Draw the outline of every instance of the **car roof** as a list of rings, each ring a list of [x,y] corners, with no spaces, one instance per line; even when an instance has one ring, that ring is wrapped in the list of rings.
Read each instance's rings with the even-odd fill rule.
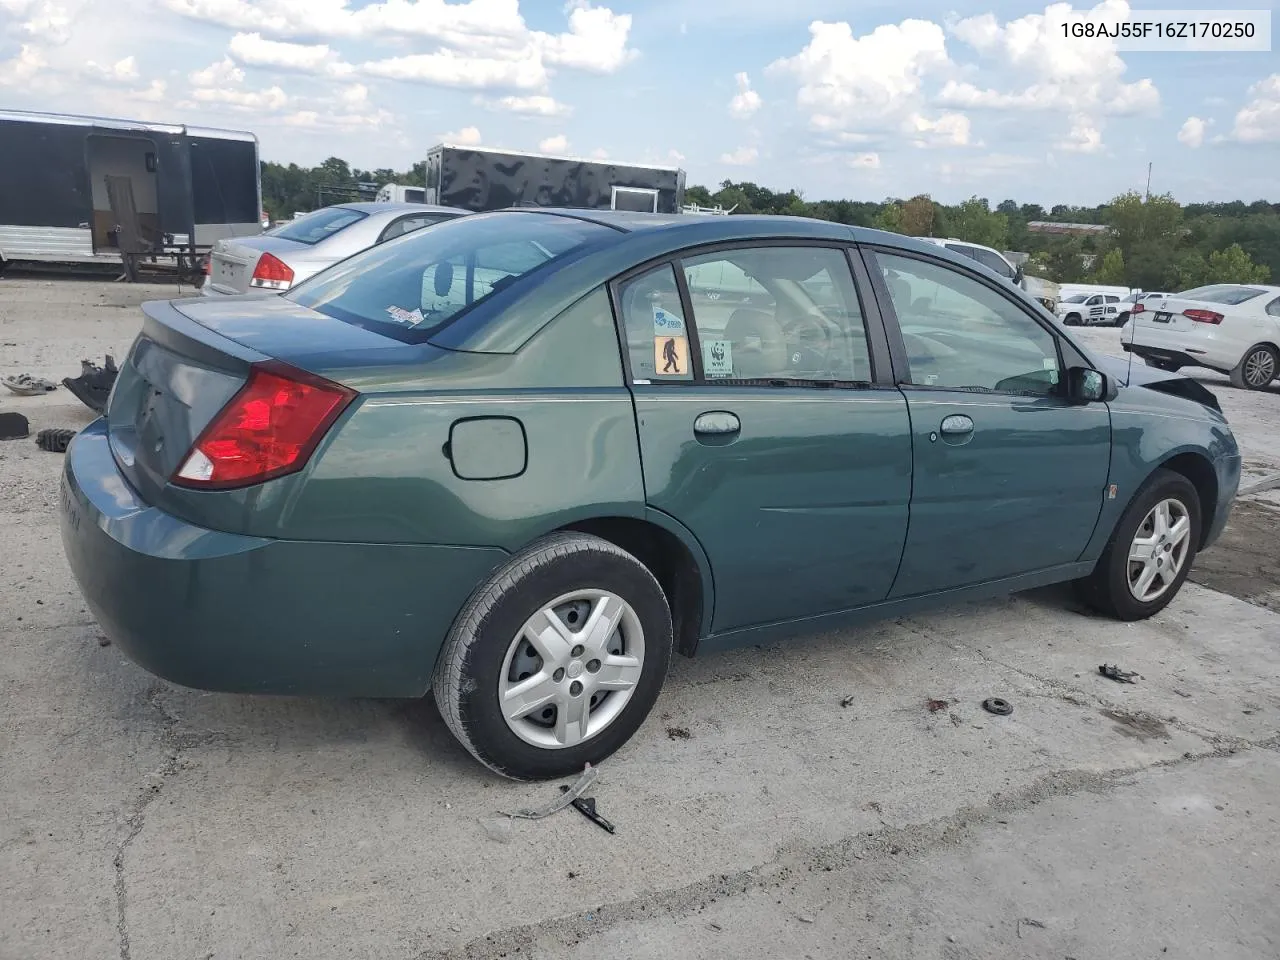
[[[406,202],[390,202],[362,201],[329,205],[337,208],[354,210],[372,215],[379,212],[395,214],[410,212],[433,212],[462,214],[469,212],[458,208],[447,206]]]

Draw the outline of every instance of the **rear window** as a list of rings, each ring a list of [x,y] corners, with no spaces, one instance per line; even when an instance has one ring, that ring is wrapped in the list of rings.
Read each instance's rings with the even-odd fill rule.
[[[365,213],[352,209],[335,207],[322,209],[305,215],[267,232],[268,235],[309,245],[313,245],[339,232],[366,217]]]
[[[564,217],[539,214],[509,213],[459,218],[401,237],[353,256],[295,288],[286,298],[329,316],[408,343],[420,343],[501,288],[526,275],[532,274],[597,239],[617,235],[612,228]]]
[[[1230,305],[1238,305],[1266,293],[1262,289],[1231,284],[1219,284],[1199,287],[1179,293],[1177,298]]]

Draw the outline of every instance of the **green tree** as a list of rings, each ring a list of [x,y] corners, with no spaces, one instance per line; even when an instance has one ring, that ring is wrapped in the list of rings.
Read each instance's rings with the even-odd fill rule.
[[[896,203],[891,203],[884,206],[874,222],[874,226],[878,229],[896,233],[904,233],[904,219],[902,206]]]
[[[934,236],[938,225],[938,206],[928,194],[923,194],[915,196],[902,205],[902,232],[912,236]]]
[[[1099,283],[1105,285],[1122,285],[1127,277],[1123,255],[1120,249],[1114,248],[1107,252],[1101,261],[1095,273],[1095,280]]]
[[[1159,242],[1175,245],[1180,241],[1182,230],[1182,209],[1173,197],[1167,194],[1145,198],[1136,192],[1131,191],[1115,198],[1107,205],[1104,215],[1105,221],[1110,228],[1116,245],[1127,258],[1136,247],[1144,243]]]
[[[947,212],[948,233],[958,239],[1001,249],[1008,243],[1009,219],[1007,213],[991,212],[987,199],[974,196]],[[1007,203],[1016,210],[1016,204]]]
[[[1265,283],[1270,277],[1270,268],[1256,264],[1239,244],[1233,244],[1224,250],[1214,251],[1208,257],[1205,283]]]

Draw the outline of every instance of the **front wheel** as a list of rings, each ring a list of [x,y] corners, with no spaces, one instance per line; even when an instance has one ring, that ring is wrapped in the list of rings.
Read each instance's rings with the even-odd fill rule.
[[[1092,574],[1078,583],[1082,599],[1095,610],[1123,621],[1134,621],[1152,616],[1171,602],[1188,576],[1200,541],[1201,525],[1201,506],[1195,486],[1183,475],[1164,469],[1158,469],[1124,512]]]
[[[581,771],[586,763],[598,764],[628,741],[650,712],[665,679],[673,647],[671,614],[662,588],[649,570],[632,555],[600,537],[563,532],[537,542],[505,564],[477,591],[459,616],[442,650],[433,680],[433,695],[450,731],[477,759],[501,775],[520,780],[552,779]]]
[[[1081,321],[1081,315],[1077,313],[1068,313],[1064,319],[1064,325],[1072,326],[1075,325],[1080,325]]]
[[[1267,387],[1280,371],[1280,360],[1272,346],[1263,344],[1250,348],[1230,374],[1231,383],[1238,388],[1257,390]]]

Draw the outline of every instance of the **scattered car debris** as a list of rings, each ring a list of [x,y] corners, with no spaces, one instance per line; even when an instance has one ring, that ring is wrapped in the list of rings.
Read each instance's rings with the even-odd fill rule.
[[[692,736],[691,732],[686,727],[672,726],[666,727],[666,732],[670,740],[689,740]]]
[[[35,442],[41,450],[56,453],[65,453],[76,434],[76,430],[59,428],[51,428],[38,431]]]
[[[99,367],[88,360],[82,360],[82,371],[78,378],[64,378],[62,383],[74,396],[91,409],[100,414],[105,412],[106,403],[118,373],[114,358],[109,354],[104,357],[104,365]]]
[[[811,916],[807,915],[798,915],[797,918],[800,922],[804,923],[811,924],[815,922],[815,918]]]
[[[502,843],[509,843],[512,837],[512,821],[510,817],[505,816],[496,818],[492,818],[481,821],[482,826],[489,839]]]
[[[960,726],[963,722],[962,717],[955,712],[949,713],[950,719],[954,726]]]
[[[1132,684],[1136,682],[1133,678],[1140,676],[1137,672],[1124,671],[1117,665],[1109,665],[1104,663],[1098,667],[1099,674],[1120,683],[1125,683]]]
[[[0,413],[0,440],[21,439],[29,437],[29,420],[21,414],[13,412]]]
[[[99,635],[97,638],[98,645],[101,647],[105,647],[110,645],[111,641],[109,637],[105,635]]]
[[[1010,715],[1013,711],[1012,705],[1007,701],[1001,698],[993,698],[986,698],[981,705],[986,712],[999,716],[1005,716]]]
[[[1029,918],[1022,918],[1017,921],[1017,927],[1018,939],[1022,938],[1021,930],[1024,925],[1040,929],[1046,929],[1046,924],[1037,920]]]
[[[840,701],[840,706],[843,708],[847,708],[851,706],[855,701],[855,696],[851,695],[844,698]]]
[[[930,699],[925,703],[930,713],[935,713],[944,710],[950,705],[949,701],[940,699]]]
[[[602,816],[597,811],[595,798],[579,797],[572,800],[572,806],[584,816],[611,834],[615,833],[616,829],[613,823]],[[568,792],[570,787],[563,784],[560,789],[564,792]]]
[[[16,376],[0,378],[0,382],[13,393],[22,396],[33,396],[40,395],[57,390],[57,385],[46,379],[24,373]]]
[[[568,789],[562,792],[561,796],[539,808],[525,809],[509,812],[500,811],[501,815],[512,818],[538,820],[543,819],[567,807],[584,792],[590,787],[597,777],[597,769],[586,763],[582,773],[576,782]]]

